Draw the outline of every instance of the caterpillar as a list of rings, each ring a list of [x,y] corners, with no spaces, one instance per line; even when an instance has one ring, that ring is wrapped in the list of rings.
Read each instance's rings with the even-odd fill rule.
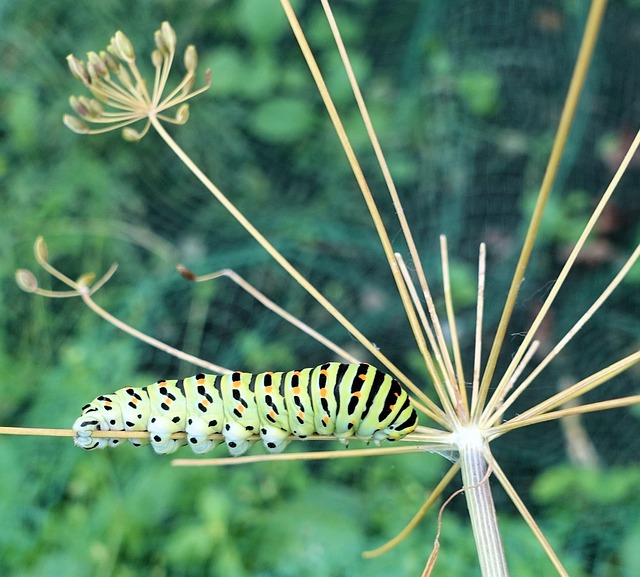
[[[353,438],[379,443],[383,440],[399,440],[417,428],[418,418],[409,398],[399,382],[371,365],[330,362],[315,367],[285,372],[267,372],[256,374],[237,372],[220,376],[200,373],[180,380],[162,380],[142,388],[124,387],[111,394],[99,396],[81,409],[82,415],[74,423],[75,445],[88,450],[118,445],[122,440],[115,438],[92,438],[92,431],[99,430],[149,431],[149,439],[129,439],[134,446],[151,445],[157,454],[170,454],[187,443],[197,455],[210,451],[221,442],[208,437],[221,432],[231,455],[242,455],[252,443],[250,437],[259,434],[268,452],[280,452],[285,448],[291,435],[303,439],[314,434],[334,436],[344,443]],[[186,438],[172,439],[175,432],[186,432]]]

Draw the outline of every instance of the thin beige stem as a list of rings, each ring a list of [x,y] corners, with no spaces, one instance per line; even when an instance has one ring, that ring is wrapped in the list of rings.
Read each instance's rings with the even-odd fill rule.
[[[34,254],[36,259],[40,266],[52,276],[75,290],[80,290],[80,286],[74,281],[52,266],[48,261],[48,249],[45,241],[42,236],[38,236],[34,244]]]
[[[507,384],[513,371],[520,361],[563,285],[587,239],[632,159],[640,145],[640,132],[639,130],[612,180],[595,209],[569,256],[546,299],[519,347],[510,364],[487,405],[484,412],[485,418],[490,418],[500,397],[503,393],[503,389]],[[637,257],[635,252],[624,267],[624,274],[618,276],[613,280],[615,289]]]
[[[552,361],[573,338],[593,316],[623,280],[634,265],[640,256],[640,243],[618,273],[596,300],[567,333],[533,371],[527,378],[513,393],[500,409],[495,411],[486,421],[487,426],[492,426],[501,418],[504,413],[522,393],[530,383],[534,381],[545,367]]]
[[[577,397],[581,396],[612,379],[612,378],[625,371],[640,361],[640,350],[629,355],[558,393],[500,425],[493,428],[497,431],[513,424],[528,421],[532,418],[547,412]],[[575,410],[580,407],[574,407]]]
[[[243,465],[251,463],[300,460],[308,461],[313,460],[323,460],[392,455],[423,452],[427,451],[424,445],[398,447],[378,448],[347,450],[343,452],[327,451],[296,453],[284,453],[242,456],[231,458],[185,459],[175,459],[171,461],[172,466],[183,467],[203,467],[216,466]]]
[[[135,338],[148,344],[170,355],[211,372],[221,374],[227,374],[233,371],[186,353],[152,337],[132,327],[109,313],[97,304],[91,297],[91,292],[89,287],[80,287],[80,295],[84,302],[91,310],[111,324],[121,330],[129,334]]]
[[[428,407],[430,418],[444,426],[448,420],[446,416],[438,406],[432,401],[394,364],[372,343],[278,251],[255,227],[242,213],[211,181],[195,164],[155,118],[151,116],[151,121],[155,129],[171,149],[186,166],[225,208],[285,271],[349,332],[376,358],[408,388],[423,403]]]
[[[469,412],[469,408],[460,345],[459,341],[451,287],[447,240],[445,235],[440,235],[442,271],[443,277],[443,289],[452,350],[455,364],[459,404],[458,413],[463,422],[468,422]]]
[[[499,409],[502,410],[505,396],[512,390],[522,373],[537,351],[540,345],[540,340],[534,340],[518,366],[512,375],[507,386],[504,390],[503,395],[499,400],[498,405]],[[527,379],[528,383],[534,382]]]
[[[14,427],[2,426],[0,429],[0,435],[26,436],[65,437],[74,437],[78,434],[72,429],[65,429],[25,427]],[[131,431],[109,430],[97,430],[92,432],[92,436],[98,438],[122,438],[126,439],[149,438],[149,431]],[[176,433],[171,437],[177,439],[186,437],[186,433]],[[223,439],[223,435],[217,435],[216,438]]]
[[[454,451],[455,447],[449,442],[449,434],[441,431],[418,427],[428,432],[413,433],[400,440],[401,443],[419,443],[423,451],[443,453],[449,451]],[[73,437],[78,434],[72,429],[62,429],[35,427],[19,427],[1,426],[0,435],[25,436],[68,437]],[[92,437],[101,438],[121,438],[125,439],[138,438],[148,438],[150,433],[146,430],[136,431],[108,430],[97,430],[92,432]],[[325,441],[337,441],[337,437],[313,434],[303,440],[293,435],[288,436],[288,441]],[[176,432],[171,435],[171,439],[186,439],[187,432]],[[213,434],[206,437],[211,440],[224,441],[224,436],[220,434]],[[253,435],[247,440],[254,441],[262,440],[258,435]]]
[[[544,209],[553,186],[565,147],[597,39],[607,0],[593,0],[588,16],[583,37],[559,124],[546,170],[520,256],[518,261],[493,343],[489,355],[481,383],[478,406],[482,407],[488,394],[504,339],[537,235]]]
[[[459,463],[454,463],[433,490],[415,515],[399,533],[393,538],[383,545],[373,550],[364,551],[362,555],[365,558],[372,558],[377,557],[391,550],[401,542],[411,533],[440,496],[461,468]]]
[[[391,175],[390,171],[378,139],[365,102],[357,81],[335,19],[329,4],[328,0],[322,0],[322,4],[355,98],[376,157],[386,184],[409,251],[418,280],[425,297],[428,311],[439,340],[444,341],[440,328],[441,327],[419,254],[399,196]],[[392,271],[393,265],[389,260]]]
[[[446,373],[441,375],[438,369],[444,367],[442,356],[439,348],[414,284],[402,256],[396,252],[395,257],[402,275],[411,297],[413,304],[427,336],[428,341],[434,353],[436,362],[434,361],[422,337],[421,341],[423,344],[421,351],[428,373],[433,382],[434,388],[443,407],[447,413],[453,414],[454,409],[450,399],[453,398],[453,392],[454,386]],[[447,389],[444,388],[442,377],[444,378]]]
[[[203,282],[224,276],[232,281],[264,306],[312,338],[350,363],[360,363],[358,359],[342,348],[278,305],[270,299],[263,293],[231,269],[224,269],[219,271],[205,275],[191,278],[192,282]],[[177,268],[185,278],[189,278],[185,273],[186,269],[181,265]]]
[[[494,461],[492,462],[494,474],[514,504],[540,544],[555,568],[558,574],[562,577],[569,577],[569,575],[556,554],[532,516],[498,464]]]
[[[552,411],[536,416],[517,421],[509,421],[493,428],[489,431],[488,436],[493,439],[515,429],[572,416],[635,405],[640,403],[640,395],[631,395],[633,396],[624,397],[570,407],[565,409],[560,409],[556,411]]]
[[[391,242],[376,204],[350,142],[322,75],[301,27],[289,0],[281,0],[281,4],[321,96],[338,137],[365,201],[386,257],[413,334],[420,348],[422,334],[419,321],[412,306],[410,297],[394,258],[394,253]],[[403,381],[412,392],[435,413],[439,413],[440,419],[446,419],[442,411],[423,394],[418,394],[419,389],[412,390],[408,381]]]
[[[478,275],[478,290],[476,314],[476,323],[473,374],[472,389],[472,398],[470,414],[473,421],[477,420],[478,405],[480,385],[481,359],[482,347],[482,334],[484,303],[484,297],[486,277],[486,244],[481,242],[479,254]]]

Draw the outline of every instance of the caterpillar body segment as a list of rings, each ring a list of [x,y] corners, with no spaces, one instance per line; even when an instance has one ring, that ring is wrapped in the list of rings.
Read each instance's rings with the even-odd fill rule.
[[[232,456],[244,454],[251,444],[250,437],[258,434],[269,452],[280,452],[285,448],[291,435],[303,439],[313,434],[334,436],[344,443],[353,438],[379,443],[384,440],[399,440],[417,428],[418,418],[407,394],[398,381],[368,364],[351,364],[334,362],[300,370],[254,374],[238,372],[220,376],[199,373],[185,379],[169,381],[162,380],[143,388],[125,387],[109,395],[101,395],[82,408],[82,414],[73,425],[76,445],[88,450],[118,445],[122,440],[115,438],[92,438],[92,431],[100,430],[149,431],[149,439],[130,439],[135,446],[151,444],[157,453],[168,455],[187,443],[197,455],[211,451],[220,442],[209,438],[213,434],[222,434]],[[172,434],[186,431],[186,439],[171,439]]]

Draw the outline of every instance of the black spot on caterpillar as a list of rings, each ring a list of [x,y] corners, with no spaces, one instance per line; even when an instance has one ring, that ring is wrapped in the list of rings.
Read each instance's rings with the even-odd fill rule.
[[[258,431],[268,452],[281,452],[287,444],[290,435],[303,439],[313,434],[333,436],[343,442],[353,437],[378,444],[384,440],[398,440],[413,431],[418,423],[418,417],[407,394],[398,381],[368,364],[350,364],[334,362],[300,370],[254,374],[238,372],[221,376],[199,373],[194,376],[175,381],[162,380],[143,388],[125,387],[109,395],[101,395],[82,409],[82,414],[73,425],[76,445],[88,450],[118,445],[118,439],[92,438],[93,430],[149,431],[150,439],[130,439],[135,446],[150,444],[158,454],[169,454],[187,443],[197,455],[211,450],[220,442],[207,438],[213,434],[222,434],[230,453],[235,456],[243,454],[250,446],[249,437]],[[186,431],[187,439],[172,439],[171,434]]]

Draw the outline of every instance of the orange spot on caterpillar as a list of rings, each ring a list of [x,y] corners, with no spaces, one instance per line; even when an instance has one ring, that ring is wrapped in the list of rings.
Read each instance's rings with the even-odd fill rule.
[[[273,386],[265,386],[264,389],[265,393],[271,393],[273,390]]]
[[[329,374],[327,370],[324,369],[320,371],[320,374],[324,376],[328,376]]]
[[[297,417],[302,420],[303,418],[304,420],[304,413],[303,411],[299,411],[297,414]]]
[[[353,392],[352,395],[353,397],[360,398],[362,397],[362,392],[360,391],[355,391],[357,392]]]
[[[320,397],[323,398],[327,398],[328,394],[328,392],[326,388],[321,388],[319,392]]]
[[[297,386],[292,388],[292,392],[296,395],[298,395],[299,394],[301,390],[299,386]]]
[[[330,419],[328,415],[325,415],[322,419],[323,424],[326,426],[329,424]]]
[[[245,407],[241,404],[238,404],[236,407],[236,411],[239,413],[243,413],[245,411]]]
[[[360,374],[359,373],[358,378],[364,381],[365,380],[366,380],[367,375],[365,374]]]
[[[171,405],[173,401],[169,397],[165,397],[165,398],[163,402],[168,405]]]
[[[276,413],[272,410],[270,410],[267,416],[271,419],[274,420],[276,419]]]

